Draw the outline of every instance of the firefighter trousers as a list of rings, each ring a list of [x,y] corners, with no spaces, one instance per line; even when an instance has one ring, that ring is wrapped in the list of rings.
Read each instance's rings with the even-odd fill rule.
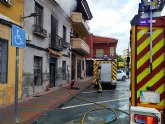
[[[98,87],[99,85],[98,90],[98,92],[102,92],[102,90],[101,81],[98,81]]]

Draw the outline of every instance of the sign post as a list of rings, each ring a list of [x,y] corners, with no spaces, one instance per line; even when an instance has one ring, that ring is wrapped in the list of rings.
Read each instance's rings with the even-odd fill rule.
[[[18,122],[19,122],[18,115],[18,91],[19,87],[18,89],[19,74],[19,48],[25,48],[26,46],[26,38],[25,40],[26,31],[19,27],[14,25],[12,25],[12,46],[15,47],[16,47],[16,63],[15,78],[15,113],[14,111],[15,117],[15,121]]]

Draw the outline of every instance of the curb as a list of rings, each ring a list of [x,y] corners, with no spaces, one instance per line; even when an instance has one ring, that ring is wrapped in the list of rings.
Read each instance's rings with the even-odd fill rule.
[[[67,97],[69,98],[62,103],[56,106],[49,107],[51,108],[46,111],[41,113],[40,113],[37,115],[32,119],[30,119],[24,122],[24,124],[29,124],[29,123],[33,124],[37,124],[42,121],[42,120],[46,118],[50,115],[55,111],[59,109],[60,108],[61,108],[70,101],[74,98],[76,97],[74,96],[70,96],[72,97]],[[79,92],[75,93],[76,96],[83,92],[83,91],[93,85],[94,84],[90,84],[90,85],[86,87]],[[89,79],[88,81],[90,81]]]

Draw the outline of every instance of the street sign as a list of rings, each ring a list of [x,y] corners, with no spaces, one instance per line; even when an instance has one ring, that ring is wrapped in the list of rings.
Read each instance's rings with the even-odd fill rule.
[[[12,26],[12,46],[14,47],[21,48],[25,48],[26,46],[26,31],[23,29],[17,26],[13,25]]]

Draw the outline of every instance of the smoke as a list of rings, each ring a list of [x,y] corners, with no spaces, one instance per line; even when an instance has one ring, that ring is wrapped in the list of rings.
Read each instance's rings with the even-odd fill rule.
[[[72,12],[75,11],[77,4],[77,0],[70,0],[70,9],[71,7],[70,11]]]

